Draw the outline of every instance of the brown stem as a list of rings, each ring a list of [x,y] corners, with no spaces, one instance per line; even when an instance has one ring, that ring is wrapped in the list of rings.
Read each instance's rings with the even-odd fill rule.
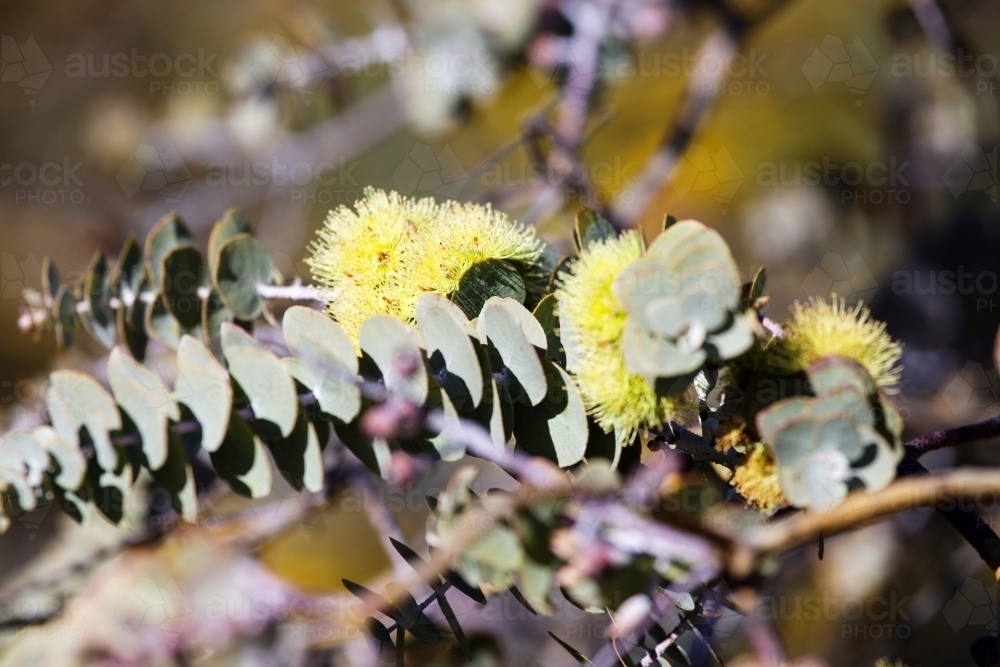
[[[1000,436],[1000,416],[983,421],[950,429],[931,432],[910,440],[906,445],[908,455],[918,458],[926,453],[947,447],[983,440],[991,439]]]

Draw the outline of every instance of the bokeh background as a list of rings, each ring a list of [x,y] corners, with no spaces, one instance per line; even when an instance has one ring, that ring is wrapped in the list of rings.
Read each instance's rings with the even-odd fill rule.
[[[568,252],[573,215],[582,205],[601,209],[617,226],[656,229],[665,214],[696,218],[723,232],[747,278],[766,265],[770,300],[766,315],[780,321],[793,301],[835,295],[867,303],[905,345],[903,390],[899,397],[909,435],[995,416],[1000,409],[994,340],[1000,318],[1000,215],[997,202],[997,147],[1000,136],[1000,4],[994,0],[802,0],[691,2],[647,0],[225,0],[163,3],[98,0],[6,0],[0,7],[3,67],[0,103],[0,423],[4,431],[40,420],[38,381],[57,364],[100,373],[106,351],[90,340],[57,358],[53,339],[22,334],[18,326],[21,291],[39,288],[41,259],[49,255],[67,276],[80,275],[95,250],[115,257],[129,233],[142,237],[163,214],[176,209],[203,244],[214,221],[230,206],[243,208],[287,279],[311,280],[302,258],[329,209],[355,202],[369,186],[421,196],[488,202],[537,229],[554,248]],[[822,562],[812,550],[787,557],[769,590],[780,634],[792,656],[818,655],[831,665],[868,665],[883,655],[916,666],[972,665],[966,647],[978,637],[998,633],[997,584],[973,552],[932,512],[909,512],[879,525],[829,541]],[[311,590],[338,591],[342,576],[362,581],[391,566],[368,512],[345,510],[342,501],[315,510],[254,547],[262,562],[286,582]],[[26,600],[22,583],[129,539],[129,533],[100,523],[83,529],[44,507],[20,518],[0,540],[0,621]],[[480,664],[572,664],[572,659],[545,639],[545,628],[557,628],[583,646],[600,642],[586,622],[565,616],[548,623],[509,612],[479,612]],[[962,463],[1000,466],[996,445],[937,453],[925,461],[941,467]],[[415,544],[422,540],[423,516],[412,502],[390,508]],[[713,639],[724,655],[732,620]],[[443,486],[446,475],[420,481],[426,491]],[[460,664],[445,654],[426,657],[427,664]],[[86,577],[87,570],[63,578],[68,591]],[[221,494],[212,509],[243,506]],[[0,658],[18,656],[7,633]]]

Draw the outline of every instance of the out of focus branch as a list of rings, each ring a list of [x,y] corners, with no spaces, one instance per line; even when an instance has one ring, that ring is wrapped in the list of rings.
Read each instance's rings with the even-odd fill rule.
[[[821,535],[827,537],[862,526],[901,511],[922,507],[932,507],[944,502],[967,498],[975,498],[985,493],[1000,494],[1000,472],[992,470],[960,469],[954,471],[933,475],[904,477],[879,492],[851,494],[827,513],[802,512],[790,518],[766,527],[753,530],[746,534],[744,542],[759,553],[775,553],[816,540]]]

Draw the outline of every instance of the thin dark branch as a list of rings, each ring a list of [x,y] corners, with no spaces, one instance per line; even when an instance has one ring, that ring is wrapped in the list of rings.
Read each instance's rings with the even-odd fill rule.
[[[907,454],[915,459],[929,452],[947,447],[1000,437],[1000,416],[980,422],[944,430],[928,433],[913,439],[906,443]]]
[[[936,504],[935,508],[976,551],[995,574],[1000,570],[1000,537],[990,526],[973,508],[961,506],[954,502],[949,501]],[[899,476],[925,476],[931,473],[913,457],[908,456],[899,464]]]

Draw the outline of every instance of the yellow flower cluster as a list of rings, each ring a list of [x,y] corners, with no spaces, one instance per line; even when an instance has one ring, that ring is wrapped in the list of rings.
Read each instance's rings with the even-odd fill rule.
[[[490,259],[508,260],[519,270],[530,298],[537,297],[544,288],[547,276],[540,268],[542,244],[533,231],[509,220],[505,214],[490,207],[451,201],[440,203],[431,198],[414,199],[369,188],[353,210],[345,205],[331,211],[307,261],[316,280],[336,294],[327,306],[328,313],[356,340],[363,322],[373,314],[388,314],[405,321],[413,320],[417,299],[429,291],[451,297],[463,275],[476,263]]]
[[[769,365],[781,373],[795,373],[803,371],[820,358],[835,355],[853,359],[866,370],[880,393],[891,394],[896,392],[902,370],[898,363],[902,355],[902,345],[889,337],[884,323],[870,319],[870,311],[860,303],[853,308],[848,308],[844,299],[837,299],[835,295],[831,301],[812,299],[807,304],[796,303],[792,309],[792,316],[785,325],[785,336],[775,340],[768,350]]]
[[[607,432],[614,430],[619,444],[630,444],[640,429],[658,429],[667,420],[691,418],[697,412],[697,398],[689,391],[671,396],[660,396],[644,377],[627,372],[621,340],[627,314],[612,292],[613,283],[623,269],[643,255],[642,237],[635,231],[627,231],[619,237],[590,244],[559,282],[556,289],[562,339],[567,355],[567,367],[575,376],[586,406],[598,424]]]
[[[749,505],[767,514],[772,514],[779,509],[788,505],[788,501],[782,492],[776,462],[764,442],[752,442],[745,432],[744,425],[731,427],[716,439],[715,446],[718,451],[726,452],[735,449],[747,456],[741,464],[737,465],[728,481],[740,494]]]

